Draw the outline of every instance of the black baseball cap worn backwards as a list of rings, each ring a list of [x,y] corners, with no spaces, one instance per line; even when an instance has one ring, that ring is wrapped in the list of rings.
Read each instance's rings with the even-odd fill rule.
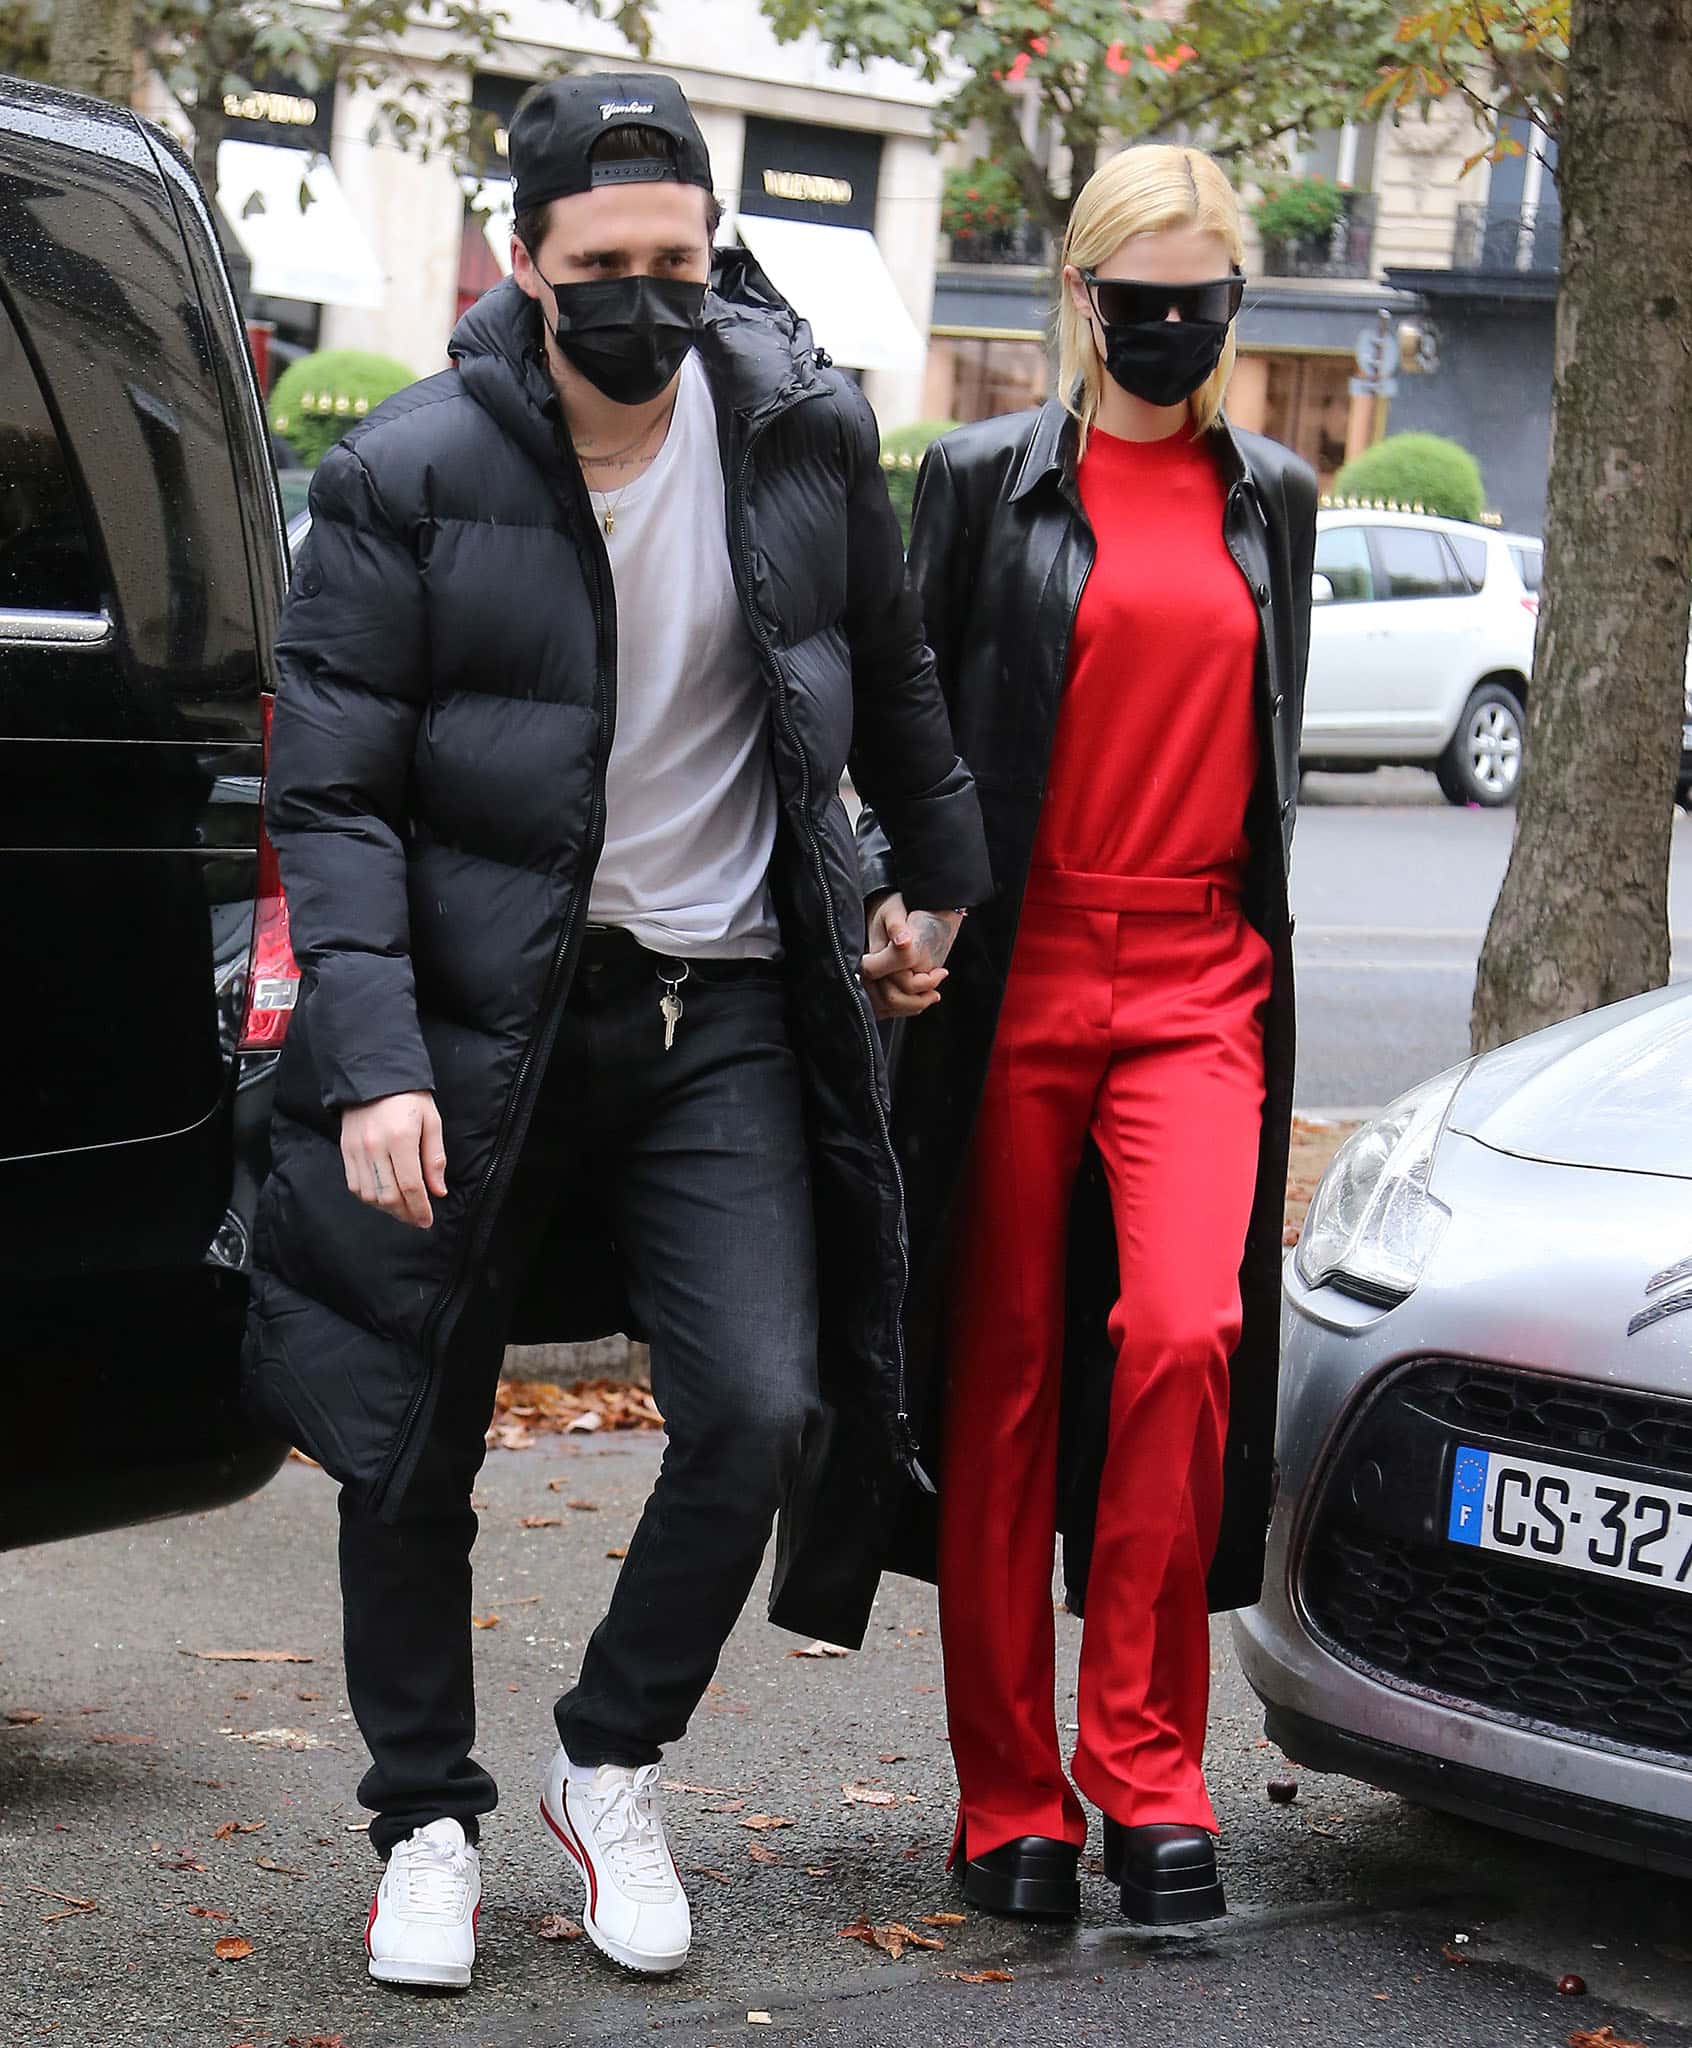
[[[588,73],[570,76],[536,86],[520,103],[509,130],[509,159],[515,183],[514,202],[517,213],[607,184],[670,180],[713,189],[706,143],[680,86],[664,75]],[[665,157],[593,162],[593,149],[610,130],[626,127],[649,128],[667,136],[673,148]]]

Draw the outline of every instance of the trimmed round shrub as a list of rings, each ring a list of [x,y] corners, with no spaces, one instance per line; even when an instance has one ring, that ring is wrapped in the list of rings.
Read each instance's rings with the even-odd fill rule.
[[[276,382],[269,399],[270,424],[312,468],[339,438],[384,399],[417,380],[414,371],[394,358],[365,351],[339,349],[315,352],[294,362]]]
[[[1486,499],[1479,464],[1460,444],[1434,434],[1407,432],[1387,437],[1346,464],[1335,479],[1332,496],[1338,502],[1354,497],[1372,502],[1382,499],[1401,509],[1416,509],[1450,518],[1474,521],[1480,519]]]
[[[899,519],[905,546],[909,546],[916,483],[923,456],[931,442],[954,429],[960,423],[950,420],[918,422],[889,431],[882,438],[881,462],[886,475],[889,494]]]

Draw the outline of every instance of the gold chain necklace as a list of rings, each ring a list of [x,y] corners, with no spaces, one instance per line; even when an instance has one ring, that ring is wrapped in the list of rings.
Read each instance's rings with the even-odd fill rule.
[[[667,428],[674,413],[676,401],[673,397],[670,404],[658,419],[650,423],[634,441],[608,455],[593,457],[584,456],[579,446],[571,442],[582,466],[606,467],[630,456],[654,436]],[[617,516],[625,493],[637,479],[631,477],[617,491],[614,497],[604,492],[596,492],[588,485],[590,500],[596,500],[604,532],[607,537],[614,536]]]

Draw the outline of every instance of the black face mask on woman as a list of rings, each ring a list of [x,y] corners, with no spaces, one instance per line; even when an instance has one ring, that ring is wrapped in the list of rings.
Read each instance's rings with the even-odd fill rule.
[[[706,286],[701,282],[640,276],[551,285],[558,310],[554,333],[560,351],[604,396],[622,405],[638,405],[657,397],[676,375],[699,337]]]
[[[1103,330],[1105,367],[1122,388],[1152,405],[1171,406],[1185,401],[1204,384],[1219,364],[1231,325],[1243,297],[1244,279],[1237,276],[1194,285],[1159,285],[1137,280],[1110,280],[1082,272]],[[1167,318],[1172,308],[1180,317]]]

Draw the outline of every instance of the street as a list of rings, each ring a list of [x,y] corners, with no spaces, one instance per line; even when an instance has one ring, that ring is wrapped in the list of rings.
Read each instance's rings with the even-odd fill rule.
[[[409,1998],[368,1982],[360,1940],[374,1875],[354,1794],[362,1762],[340,1679],[332,1488],[318,1471],[290,1463],[264,1493],[231,1509],[0,1560],[0,1973],[4,2039],[103,2048],[276,2048],[326,2037],[348,2048],[455,2042],[490,2048],[662,2039],[701,2048],[753,2035],[755,2011],[787,2038],[817,2044],[1145,2043],[1160,2048],[1284,2048],[1289,2041],[1452,2048],[1560,2048],[1578,2028],[1657,2048],[1692,2048],[1692,1887],[1511,1839],[1339,1780],[1305,1777],[1293,1805],[1269,1804],[1265,1782],[1282,1774],[1217,1624],[1209,1773],[1223,1823],[1229,1922],[1160,1938],[1125,1927],[1094,1861],[1080,1931],[1016,1928],[972,1912],[960,1927],[923,1925],[960,1907],[942,1868],[952,1820],[934,1600],[928,1587],[887,1580],[861,1656],[814,1659],[763,1622],[755,1596],[690,1737],[670,1755],[672,1837],[695,1912],[695,1959],[668,1983],[622,1977],[581,1942],[545,1942],[535,1930],[548,1912],[579,1913],[579,1892],[534,1810],[534,1781],[553,1740],[547,1706],[572,1675],[656,1467],[656,1436],[566,1439],[489,1456],[475,1609],[481,1702],[481,1753],[504,1780],[505,1806],[487,1825],[477,1986],[463,1999]],[[894,1959],[839,1931],[862,1917],[946,1943]],[[1059,1615],[1060,1692],[1072,1696],[1079,1623]],[[211,1662],[210,1651],[291,1651],[310,1663]],[[252,1944],[245,1959],[219,1962],[218,1939]],[[1580,1998],[1554,1988],[1572,1970],[1591,1988]],[[959,1981],[983,1970],[1008,1970],[1012,1983]]]
[[[1292,868],[1299,992],[1298,1102],[1310,1110],[1379,1108],[1399,1092],[1466,1057],[1475,964],[1509,856],[1514,810],[1453,809],[1442,800],[1431,774],[1410,768],[1361,775],[1311,774],[1304,777]],[[1676,812],[1671,889],[1676,977],[1692,972],[1692,816]]]
[[[544,1916],[579,1912],[577,1888],[534,1811],[533,1783],[552,1742],[548,1705],[573,1674],[657,1465],[658,1437],[563,1438],[488,1459],[476,1601],[483,1754],[504,1781],[505,1804],[484,1833],[486,1895],[476,1989],[462,2000],[414,1999],[369,1984],[359,1941],[374,1877],[355,1794],[363,1760],[340,1680],[333,1491],[320,1473],[293,1462],[264,1493],[229,1510],[0,1558],[0,2002],[7,2043],[376,2048],[451,2041],[490,2047],[661,2038],[705,2048],[763,2026],[808,2043],[1145,2042],[1168,2048],[1281,2048],[1288,2041],[1417,2043],[1417,2048],[1555,2048],[1583,2030],[1603,2043],[1692,2048],[1692,1886],[1513,1839],[1336,1779],[1305,1776],[1294,1804],[1271,1804],[1265,1785],[1285,1773],[1217,1623],[1209,1773],[1223,1824],[1228,1923],[1159,1937],[1126,1927],[1094,1857],[1079,1931],[930,1921],[960,1908],[943,1868],[952,1815],[934,1601],[929,1588],[889,1579],[861,1656],[813,1656],[748,1612],[690,1737],[671,1754],[670,1824],[696,1919],[695,1959],[676,1980],[622,1977],[581,1941],[541,1939]],[[1297,847],[1304,1104],[1373,1105],[1465,1052],[1469,975],[1508,848],[1510,814],[1449,810],[1422,776],[1310,777]],[[945,1944],[894,1956],[840,1931],[862,1921]],[[1692,933],[1692,823],[1677,820],[1677,921]],[[1072,1700],[1079,1624],[1059,1615],[1060,1691]],[[1559,1995],[1569,1971],[1591,1989]],[[252,1949],[220,1960],[218,1939]]]

